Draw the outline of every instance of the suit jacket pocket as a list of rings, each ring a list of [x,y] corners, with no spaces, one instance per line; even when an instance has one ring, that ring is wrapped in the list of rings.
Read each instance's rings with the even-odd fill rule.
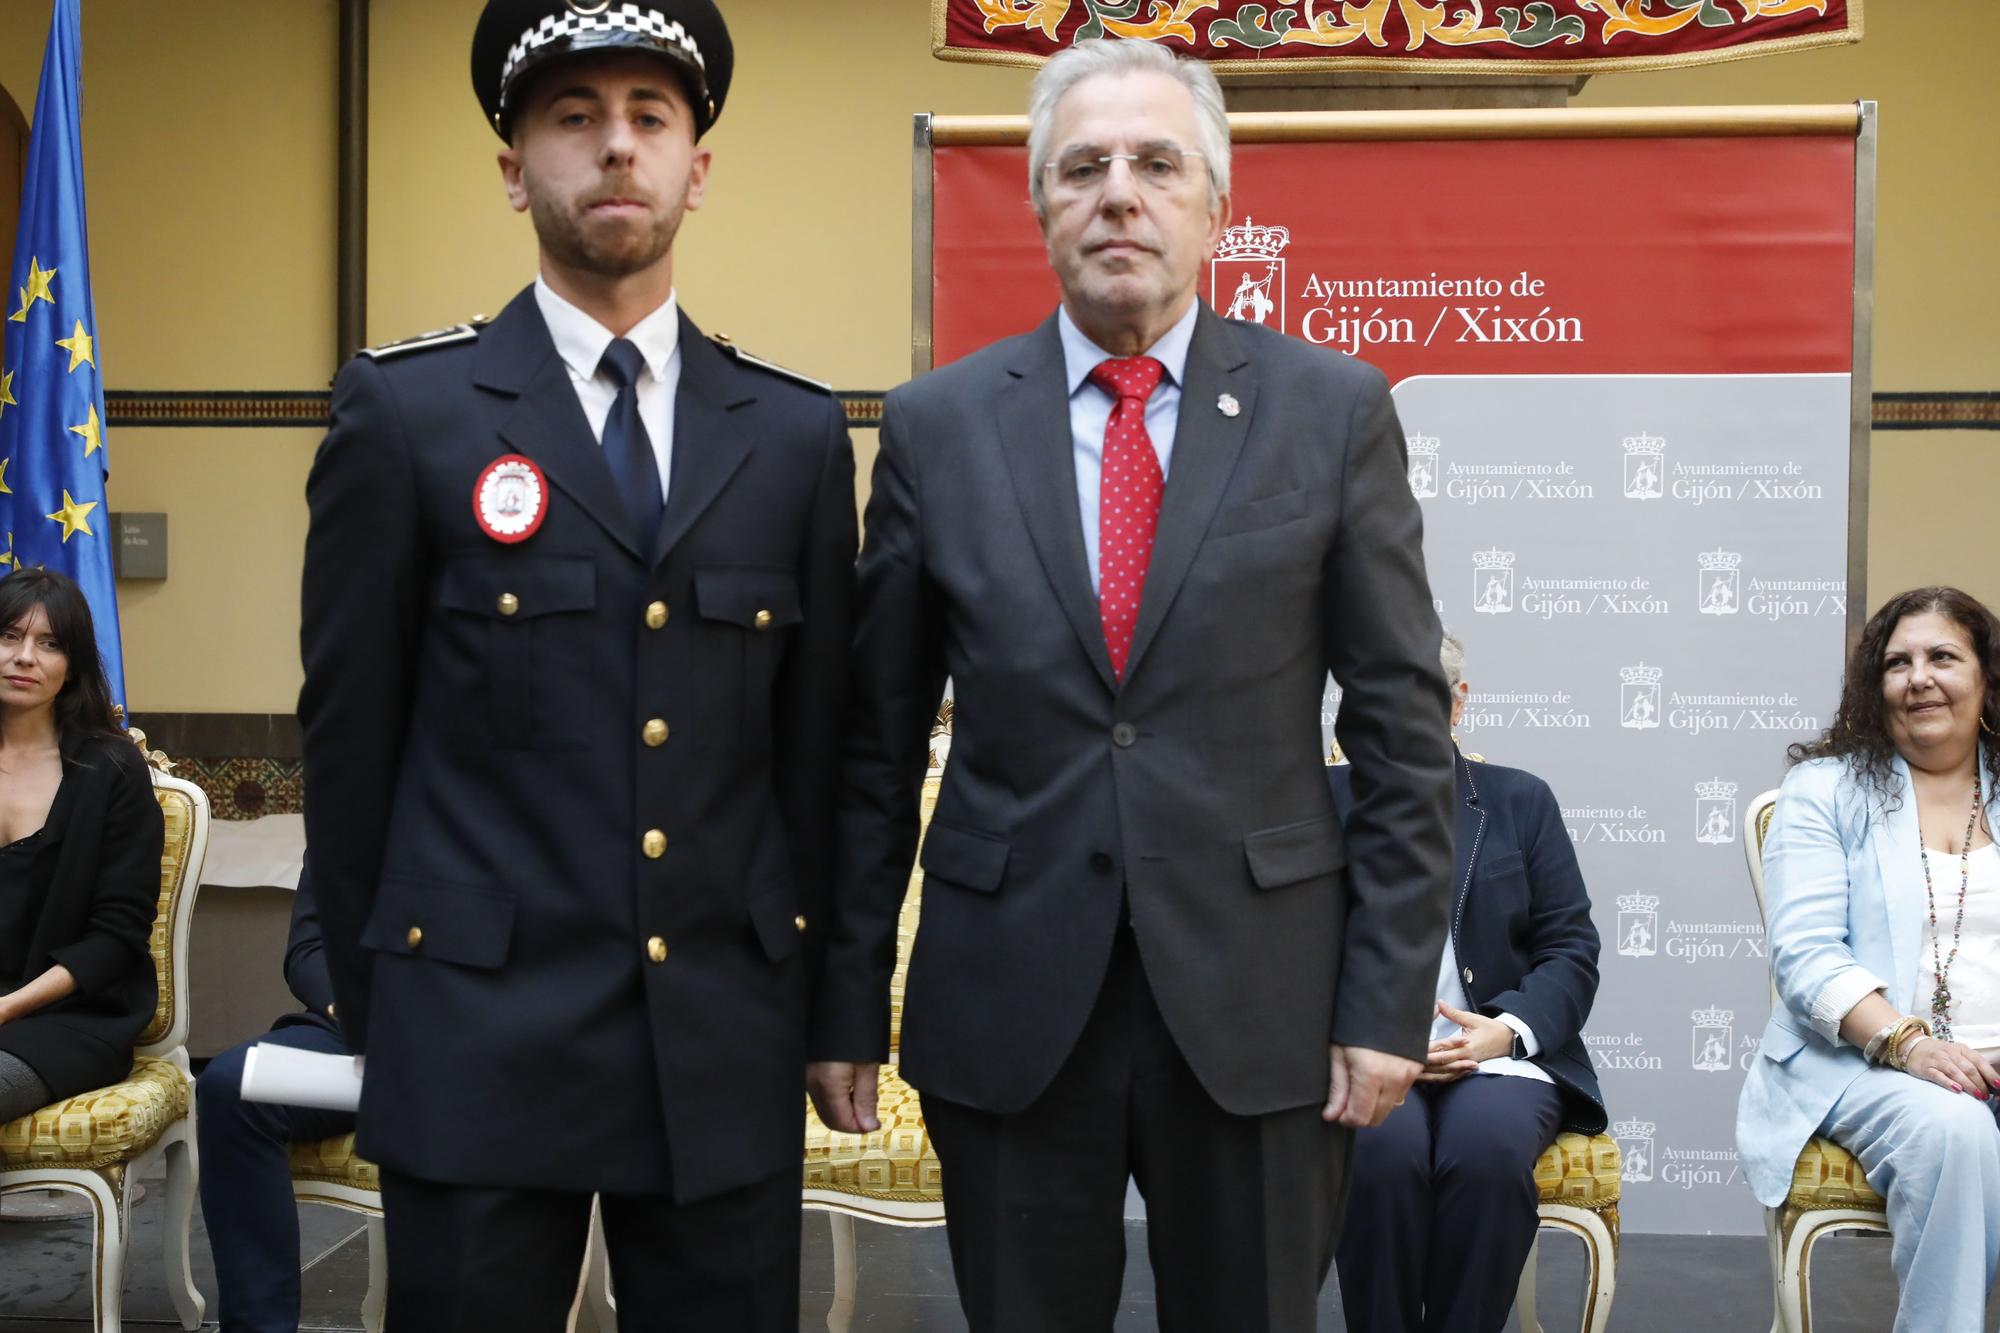
[[[1217,512],[1207,532],[1209,539],[1273,528],[1299,519],[1307,515],[1309,504],[1308,492],[1302,488],[1227,506]]]
[[[796,572],[784,566],[734,565],[703,565],[693,571],[693,587],[700,624],[697,630],[695,690],[699,706],[698,743],[705,747],[763,743],[770,733],[770,700],[786,636],[782,631],[804,620]]]
[[[379,898],[361,937],[363,945],[383,953],[436,960],[487,970],[499,968],[509,955],[517,905],[510,895],[480,888],[398,876],[384,876]]]
[[[1243,845],[1252,881],[1258,888],[1268,890],[1332,874],[1346,863],[1344,840],[1338,815],[1331,814],[1251,833],[1245,837]]]
[[[1759,1045],[1760,1054],[1765,1058],[1780,1064],[1788,1062],[1807,1044],[1807,1037],[1782,1020],[1774,1013],[1766,1028]]]
[[[458,730],[507,749],[563,748],[580,743],[577,720],[589,715],[591,699],[588,617],[597,604],[596,569],[590,558],[498,553],[458,556],[445,563],[438,590],[439,606],[453,614],[444,618],[449,647],[440,657],[449,685],[442,693],[451,706],[471,712]]]
[[[920,864],[928,880],[933,878],[979,892],[993,892],[1001,886],[1010,852],[1009,843],[1000,838],[940,822],[934,817],[924,838],[920,856]]]

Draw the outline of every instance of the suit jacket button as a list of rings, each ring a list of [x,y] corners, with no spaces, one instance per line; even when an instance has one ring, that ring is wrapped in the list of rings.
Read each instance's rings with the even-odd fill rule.
[[[420,927],[412,925],[406,933],[406,944],[412,951],[420,947],[423,937],[423,933]]]
[[[801,914],[794,917],[794,924],[797,931],[803,933],[807,930],[808,924],[807,918]]]
[[[646,943],[646,954],[649,960],[656,964],[664,962],[668,956],[669,951],[665,940],[658,936],[652,936]]]
[[[510,592],[501,594],[497,599],[497,608],[502,616],[511,616],[517,613],[520,605],[518,597]]]
[[[1472,984],[1474,980],[1474,974],[1471,968],[1466,968],[1463,972],[1464,981],[1468,985]]]
[[[773,621],[772,613],[767,609],[760,609],[755,614],[753,621],[756,629],[760,631],[768,629]]]
[[[669,611],[666,602],[656,600],[649,604],[645,612],[645,624],[649,629],[658,630],[666,624],[669,617]]]
[[[669,726],[663,719],[655,718],[647,721],[642,730],[642,740],[650,747],[657,747],[665,743],[669,736]]]
[[[1090,855],[1089,862],[1092,870],[1100,874],[1109,874],[1114,868],[1114,860],[1107,852],[1097,851]]]
[[[668,846],[668,839],[660,829],[649,829],[642,835],[642,852],[650,859],[657,859],[663,856]]]
[[[1135,743],[1138,735],[1136,728],[1130,722],[1117,722],[1112,729],[1111,736],[1114,744],[1121,748],[1128,748]]]

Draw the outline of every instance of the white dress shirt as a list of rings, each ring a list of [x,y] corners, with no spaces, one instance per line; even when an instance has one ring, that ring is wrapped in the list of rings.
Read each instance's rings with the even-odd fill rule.
[[[637,388],[639,414],[657,460],[663,504],[670,490],[674,401],[681,370],[677,294],[670,293],[669,299],[625,335],[640,350],[645,364]],[[612,380],[597,376],[597,368],[615,335],[586,313],[558,295],[538,276],[535,286],[536,299],[555,346],[566,367],[594,436],[601,442],[604,427],[618,390]]]
[[[1444,945],[1436,996],[1453,1008],[1463,1011],[1468,1008],[1469,1000],[1460,980],[1458,963],[1452,938],[1447,931]],[[1545,1070],[1527,1060],[1501,1056],[1479,1062],[1478,1073],[1518,1076],[1553,1084],[1554,1080]],[[1539,1053],[1539,1041],[1527,1024],[1513,1015],[1503,1012],[1496,1017],[1521,1036],[1527,1055],[1531,1057]],[[1440,1013],[1434,1016],[1430,1037],[1432,1041],[1444,1040],[1464,1031],[1459,1025]]]
[[[1093,342],[1077,327],[1064,307],[1057,317],[1066,366],[1075,473],[1085,546],[1093,592],[1098,588],[1100,495],[1104,437],[1116,397],[1087,379],[1099,363],[1116,358]],[[1200,298],[1196,298],[1182,318],[1141,355],[1153,357],[1165,366],[1165,375],[1146,402],[1145,426],[1159,461],[1163,480],[1169,475],[1186,362]]]
[[[1992,947],[2000,938],[2000,847],[1990,843],[1971,852],[1968,863],[1963,927],[1958,933],[1957,956],[1947,965],[1954,1039],[1991,1058],[2000,1053],[2000,952]],[[1952,955],[1954,923],[1957,919],[1960,856],[1930,848],[1928,852],[1938,924],[1924,923],[1913,1013],[1927,1018],[1936,984],[1935,963]]]

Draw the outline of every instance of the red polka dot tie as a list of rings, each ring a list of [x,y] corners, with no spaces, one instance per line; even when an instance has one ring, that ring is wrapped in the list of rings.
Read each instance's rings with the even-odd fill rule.
[[[1145,423],[1146,401],[1164,376],[1164,364],[1150,357],[1108,359],[1093,368],[1088,379],[1116,398],[1105,432],[1100,487],[1099,542],[1099,590],[1101,623],[1114,674],[1122,681],[1131,647],[1154,543],[1165,480]]]

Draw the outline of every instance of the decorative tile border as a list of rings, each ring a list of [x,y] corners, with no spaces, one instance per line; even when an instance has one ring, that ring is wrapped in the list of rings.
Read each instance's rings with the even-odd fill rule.
[[[330,391],[106,391],[107,423],[108,427],[199,428],[247,427],[251,428],[296,427],[322,429],[326,425],[330,401]],[[870,391],[839,391],[850,428],[874,428],[880,424],[883,394]]]
[[[2000,392],[1891,393],[1875,393],[1873,404],[1873,427],[1878,430],[1920,430],[1949,429],[2000,430]]]

